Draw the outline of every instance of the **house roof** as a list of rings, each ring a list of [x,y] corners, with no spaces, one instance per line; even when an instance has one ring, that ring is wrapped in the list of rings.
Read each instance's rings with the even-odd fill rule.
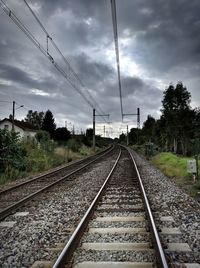
[[[27,122],[16,120],[14,120],[14,125],[24,130],[26,130],[37,131],[38,129],[38,128]],[[4,118],[4,119],[0,121],[0,124],[7,121],[11,123],[12,123],[12,120],[7,118]]]

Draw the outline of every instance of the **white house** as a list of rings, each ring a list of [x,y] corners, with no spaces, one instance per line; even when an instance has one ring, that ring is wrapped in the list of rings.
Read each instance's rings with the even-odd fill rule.
[[[15,120],[14,121],[14,128],[15,132],[18,132],[21,138],[30,139],[28,138],[34,137],[38,129],[29,123],[23,121]],[[10,131],[12,130],[12,120],[6,118],[0,121],[0,129],[6,129]]]

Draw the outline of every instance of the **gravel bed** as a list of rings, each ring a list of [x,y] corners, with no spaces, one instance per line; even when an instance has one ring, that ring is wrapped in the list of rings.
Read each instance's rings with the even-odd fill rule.
[[[175,235],[177,236],[166,234],[164,234],[160,233],[160,236],[162,240],[162,242],[167,243],[177,243],[177,241],[178,239],[178,242],[183,243],[184,243],[184,241],[181,235]]]
[[[112,193],[110,194],[114,193],[117,193],[122,194],[122,192],[127,193],[138,194],[138,191],[136,187],[134,186],[129,187],[125,188],[127,187],[117,187],[113,188],[109,187],[109,190],[108,188],[107,193]]]
[[[125,199],[130,199],[130,195],[124,194],[118,193],[120,194],[105,194],[107,195],[103,197],[102,200],[104,201],[108,199],[113,199],[114,201],[114,198],[118,199],[127,200]],[[141,197],[139,196],[134,195],[131,197],[131,201],[133,198],[133,200],[138,199]]]
[[[28,216],[18,216],[12,215],[6,218],[5,221],[15,221],[14,227],[0,227],[0,266],[8,268],[19,267],[29,267],[37,260],[52,260],[56,258],[60,252],[52,249],[58,247],[56,243],[67,242],[70,236],[80,219],[83,215],[105,179],[114,163],[113,157],[114,159],[118,156],[115,153],[115,157],[111,156],[107,157],[107,160],[102,160],[91,168],[87,168],[83,174],[76,175],[73,181],[69,181],[58,185],[43,194],[38,198],[27,203],[17,211],[20,212],[29,212]]]
[[[109,198],[104,198],[101,203],[102,204],[119,203],[124,203],[126,202],[136,204],[140,202],[140,204],[142,200],[138,198],[136,199],[137,198],[133,198],[129,196],[128,195],[126,199],[120,198],[122,197],[116,198],[112,198],[112,196],[109,196]]]
[[[145,221],[131,222],[99,222],[94,220],[89,223],[89,227],[92,228],[109,228],[113,227],[118,228],[145,228],[147,226]]]
[[[83,236],[82,242],[94,242],[94,241],[98,243],[103,242],[133,242],[131,243],[138,242],[150,242],[150,235],[146,233],[147,234],[102,234],[104,235],[98,234],[88,234]]]
[[[94,262],[101,261],[124,261],[129,262],[127,261],[138,262],[153,262],[153,261],[155,257],[153,252],[146,252],[120,251],[92,251],[94,250],[87,251],[83,250],[79,249],[81,250],[77,250],[74,255],[74,264],[85,261],[96,261]]]
[[[134,152],[133,153],[140,172],[145,188],[147,192],[149,201],[154,211],[154,215],[156,218],[161,215],[166,216],[170,215],[174,218],[175,224],[181,231],[181,241],[189,244],[190,248],[192,249],[192,253],[185,253],[180,254],[176,253],[171,253],[167,254],[172,261],[187,262],[195,262],[200,263],[200,204],[193,198],[188,195],[173,182],[154,167],[145,159]],[[160,222],[160,226],[166,227],[167,223],[165,222]],[[176,236],[178,243],[180,239],[180,236]]]
[[[95,215],[99,217],[99,216],[103,217],[116,216],[132,216],[130,217],[134,216],[136,217],[141,216],[145,217],[145,212],[129,212],[125,211],[121,212],[100,212],[96,211],[95,214]]]
[[[97,208],[100,209],[108,209],[112,207],[112,209],[123,209],[121,210],[126,209],[131,209],[133,208],[133,204],[129,205],[131,204],[127,204],[121,203],[123,204],[118,204],[112,205],[114,204],[108,204],[106,203],[101,205]],[[135,204],[139,207],[143,207],[143,205],[144,204],[140,203]]]

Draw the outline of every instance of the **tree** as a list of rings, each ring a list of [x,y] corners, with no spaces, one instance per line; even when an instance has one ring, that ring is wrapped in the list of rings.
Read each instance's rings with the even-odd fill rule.
[[[190,130],[189,130],[188,126],[191,125],[190,122],[192,114],[190,106],[191,94],[187,90],[187,88],[183,86],[182,82],[178,82],[176,86],[171,85],[164,91],[164,95],[162,103],[163,108],[162,109],[162,116],[165,122],[166,142],[166,147],[171,151],[177,152],[179,144],[181,145],[181,150],[184,155],[187,154],[187,150],[189,135]]]
[[[129,144],[137,144],[139,141],[139,134],[140,130],[137,128],[131,128],[129,133],[128,134],[129,140]]]
[[[48,132],[49,132],[51,138],[55,137],[54,136],[54,134],[56,127],[55,121],[52,113],[50,110],[47,110],[44,117],[42,124],[42,130],[44,130]]]
[[[92,140],[93,134],[93,129],[91,128],[87,129],[86,130],[86,137],[91,138]]]
[[[44,112],[41,112],[29,110],[26,116],[25,121],[31,124],[39,129],[41,129],[43,120],[44,118]]]
[[[123,133],[121,134],[120,134],[119,138],[119,142],[125,143],[126,142],[127,136]]]
[[[65,141],[69,140],[71,135],[69,130],[66,129],[68,128],[63,127],[61,128],[57,128],[55,131],[54,135],[54,139],[57,141]]]
[[[19,134],[13,131],[9,131],[5,129],[1,130],[0,128],[0,165],[3,170],[7,170],[8,173],[10,169],[15,168],[19,169],[24,168],[25,163],[24,161],[26,153],[20,142]]]
[[[142,130],[144,137],[145,135],[145,141],[148,142],[155,142],[154,131],[156,120],[150,115],[148,115],[147,118],[148,119],[144,122],[143,127],[143,132]]]
[[[37,131],[37,132],[35,136],[36,140],[41,143],[42,142],[50,139],[50,136],[48,132],[46,131],[41,130]]]

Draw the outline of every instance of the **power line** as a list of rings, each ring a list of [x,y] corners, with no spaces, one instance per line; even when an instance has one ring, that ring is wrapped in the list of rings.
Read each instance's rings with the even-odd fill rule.
[[[13,103],[10,101],[0,101],[2,103]]]
[[[55,43],[46,30],[35,14],[31,8],[25,0],[24,1],[44,32],[45,32],[47,39],[47,46],[45,49],[29,30],[14,13],[5,3],[3,0],[0,0],[0,6],[3,10],[10,18],[24,33],[35,46],[41,51],[43,55],[47,57],[57,70],[68,82],[83,98],[88,104],[90,107],[94,109],[95,105],[98,107],[97,111],[101,113],[102,113],[102,111],[99,107],[99,106],[91,95],[82,83],[78,76],[74,71],[67,60],[63,55],[56,45]],[[60,66],[56,62],[50,54],[49,51],[48,47],[48,43],[49,39],[56,50],[62,57],[68,67],[68,71],[66,71]],[[83,89],[86,91],[89,96],[89,97],[85,95],[85,92],[81,92],[84,90]]]
[[[97,111],[97,107],[100,112],[103,113],[101,109],[98,104],[82,82],[76,72],[74,71],[69,62],[60,50],[56,44],[53,39],[43,25],[35,13],[30,6],[26,0],[24,0],[24,2],[36,20],[45,34],[46,34],[47,42],[47,52],[48,50],[48,40],[51,42],[54,48],[60,55],[63,60],[67,66],[69,71],[80,84],[86,91],[86,92],[89,96],[90,99],[92,99],[92,102],[95,104],[87,103],[93,108],[95,108],[95,106]],[[84,94],[82,92],[82,98]]]
[[[116,6],[115,0],[111,0],[111,7],[112,15],[113,29],[115,45],[116,59],[117,68],[118,78],[119,92],[120,100],[120,104],[122,120],[123,122],[123,113],[122,96],[121,81],[120,72],[120,68],[119,53],[118,38],[117,23]]]

